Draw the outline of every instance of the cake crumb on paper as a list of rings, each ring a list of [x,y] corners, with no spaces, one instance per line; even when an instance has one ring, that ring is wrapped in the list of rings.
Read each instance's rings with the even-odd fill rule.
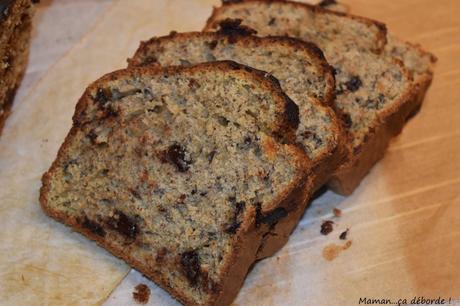
[[[150,290],[148,286],[144,284],[140,283],[142,284],[138,284],[134,289],[135,289],[133,292],[133,297],[136,302],[140,304],[147,304],[149,300],[150,296]]]
[[[333,226],[334,222],[329,220],[325,220],[327,221],[323,221],[323,224],[322,222],[320,233],[324,235],[327,235],[333,231]]]
[[[335,217],[340,217],[342,216],[342,212],[341,210],[337,208],[333,208],[333,213]]]

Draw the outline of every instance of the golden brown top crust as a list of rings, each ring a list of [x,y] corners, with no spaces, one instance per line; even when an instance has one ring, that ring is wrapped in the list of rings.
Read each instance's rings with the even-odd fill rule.
[[[280,3],[284,5],[289,5],[294,7],[294,9],[306,10],[316,14],[320,14],[347,18],[365,24],[371,28],[375,28],[376,34],[376,44],[374,47],[373,51],[380,53],[383,49],[387,42],[387,29],[385,24],[375,20],[360,16],[329,10],[318,5],[313,5],[305,3],[286,0],[229,0],[225,1],[222,1],[222,7],[214,7],[212,14],[208,19],[204,31],[216,28],[216,16],[219,16],[220,11],[232,6],[235,7],[244,7],[244,6],[252,3],[261,4]]]
[[[221,30],[214,32],[202,32],[170,33],[169,35],[160,37],[154,37],[146,41],[142,41],[134,56],[128,59],[128,67],[141,66],[148,64],[155,64],[156,58],[150,60],[142,59],[142,54],[149,54],[149,46],[156,44],[160,44],[164,41],[168,41],[172,38],[179,40],[188,40],[192,38],[204,37],[217,40],[221,39],[228,38],[235,42],[240,42],[247,45],[251,41],[260,46],[266,46],[275,43],[297,50],[303,50],[321,68],[328,86],[323,103],[327,105],[332,105],[334,97],[335,82],[334,71],[333,67],[329,65],[321,49],[317,47],[314,43],[308,42],[291,37],[283,36],[275,36],[261,37],[252,35],[257,31],[241,25],[241,20],[237,19],[228,19],[222,22],[227,29],[223,30],[221,22]],[[262,72],[264,77],[270,77],[274,82],[279,83],[277,79],[266,73]]]
[[[230,61],[218,61],[214,62],[203,63],[187,67],[172,66],[172,67],[147,66],[143,67],[132,67],[115,71],[105,75],[93,83],[88,87],[78,103],[72,120],[77,127],[91,120],[87,117],[85,112],[89,105],[88,104],[97,93],[100,84],[126,78],[137,78],[146,75],[152,76],[161,75],[171,75],[185,73],[191,73],[205,71],[220,71],[226,73],[238,74],[238,77],[245,79],[256,79],[261,87],[274,93],[273,97],[274,101],[278,106],[280,122],[274,123],[273,130],[273,135],[283,142],[293,142],[295,138],[295,131],[299,124],[299,110],[297,105],[283,92],[277,79],[271,75],[259,70]]]

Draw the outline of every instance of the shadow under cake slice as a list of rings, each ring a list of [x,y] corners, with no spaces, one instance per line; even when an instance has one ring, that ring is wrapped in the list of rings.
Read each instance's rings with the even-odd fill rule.
[[[44,174],[40,202],[46,213],[92,239],[146,275],[186,305],[228,305],[233,300],[254,260],[264,235],[294,207],[307,200],[306,190],[311,189],[307,157],[299,147],[279,142],[280,136],[292,134],[298,121],[295,105],[282,92],[277,82],[250,68],[230,62],[218,62],[186,67],[154,68],[132,68],[111,73],[90,85],[78,103],[73,120],[74,124],[49,171]],[[258,111],[257,118],[249,114]]]

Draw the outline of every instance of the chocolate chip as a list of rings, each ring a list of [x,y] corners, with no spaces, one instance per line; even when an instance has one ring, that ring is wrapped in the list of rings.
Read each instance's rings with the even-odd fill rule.
[[[112,117],[117,117],[118,115],[118,110],[113,107],[114,106],[110,104],[105,110],[104,116],[105,118]]]
[[[144,88],[142,89],[142,93],[149,101],[153,100],[154,96],[150,88]]]
[[[124,213],[122,211],[116,210],[113,217],[109,219],[107,223],[110,227],[118,232],[124,236],[131,239],[135,239],[136,237],[139,233],[139,229],[134,218],[129,217]]]
[[[325,8],[331,5],[337,4],[336,0],[322,0],[321,2],[317,4],[319,6]]]
[[[193,250],[182,253],[180,261],[183,271],[189,282],[191,286],[196,286],[200,277],[201,273],[201,269],[199,256],[197,252],[194,250]]]
[[[359,76],[352,76],[345,84],[346,87],[349,91],[354,92],[358,90],[361,87],[362,83],[361,78],[360,80]]]
[[[241,24],[242,23],[242,19],[233,19],[227,18],[219,23],[220,28],[217,32],[221,34],[229,35],[230,37],[231,38],[235,36],[244,36],[253,35],[257,33],[257,31]],[[230,44],[235,42],[235,40],[230,41],[230,38],[229,40]]]
[[[271,26],[275,24],[276,20],[277,19],[273,17],[271,18],[270,19],[268,23],[269,26]]]
[[[336,76],[341,73],[341,69],[336,67],[332,67],[332,71],[334,75],[335,76]]]
[[[287,212],[285,208],[279,207],[265,215],[261,212],[261,205],[257,203],[256,208],[256,225],[258,226],[262,224],[266,224],[272,227],[278,223],[280,219],[281,219],[287,216]]]
[[[98,88],[96,94],[93,98],[94,101],[101,104],[104,104],[109,101],[111,97],[111,93],[109,89],[105,88]]]
[[[135,189],[130,189],[130,192],[136,199],[141,200],[142,200],[142,198],[139,192]]]
[[[186,196],[185,194],[181,194],[178,199],[177,202],[179,204],[184,204],[185,198],[186,200]]]
[[[285,114],[290,124],[293,128],[297,129],[298,126],[300,121],[299,116],[299,108],[291,99],[286,96],[285,97]]]
[[[231,234],[235,234],[242,223],[239,221],[239,217],[245,207],[245,202],[243,201],[236,202],[236,198],[235,197],[231,197],[230,196],[229,201],[233,206],[234,204],[234,214],[230,225],[225,228],[225,232]]]
[[[333,231],[333,226],[334,222],[329,220],[327,220],[322,223],[320,233],[324,235],[327,235]]]
[[[87,216],[84,216],[84,217],[81,223],[81,226],[87,229],[92,233],[99,236],[104,237],[106,233],[102,226],[98,223],[89,219]]]
[[[348,236],[349,229],[347,229],[347,230],[341,233],[339,237],[339,239],[344,240],[348,239],[347,238],[347,234]]]
[[[349,128],[348,129],[352,127],[352,123],[353,123],[350,115],[345,113],[342,113],[341,116],[342,121],[344,124],[345,128]]]
[[[208,155],[207,153],[207,159],[209,163],[212,163],[213,160],[216,153],[217,153],[216,150],[212,150]]]
[[[213,50],[215,49],[218,43],[218,42],[217,40],[213,40],[213,41],[207,43],[210,49]]]
[[[189,165],[193,162],[188,158],[186,156],[186,150],[180,145],[176,143],[176,144],[171,145],[167,150],[163,152],[162,157],[161,157],[163,162],[168,162],[176,166],[177,170],[180,172],[184,172],[188,171],[190,166]]]

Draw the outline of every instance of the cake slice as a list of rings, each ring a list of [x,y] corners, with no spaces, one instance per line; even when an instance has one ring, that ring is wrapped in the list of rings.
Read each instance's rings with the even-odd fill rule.
[[[391,137],[402,128],[408,116],[407,110],[413,108],[415,87],[410,74],[400,61],[384,54],[386,39],[386,29],[383,24],[369,19],[326,10],[319,7],[296,2],[277,0],[248,0],[227,3],[215,9],[204,30],[212,30],[218,27],[219,22],[228,18],[238,18],[243,20],[242,24],[255,29],[261,36],[276,35],[287,35],[315,43],[322,49],[327,60],[335,69],[336,86],[334,107],[350,137],[348,148],[348,161],[341,166],[329,182],[329,186],[335,191],[342,194],[349,194],[353,191],[375,163],[382,157]]]
[[[29,47],[32,23],[33,9],[32,1],[28,0],[7,0],[5,1],[0,1],[0,133],[8,115],[17,89],[22,79],[26,67],[29,51]]]
[[[414,80],[415,88],[413,95],[414,102],[409,105],[413,107],[410,111],[411,115],[415,114],[421,106],[425,96],[426,92],[431,84],[433,77],[434,64],[436,63],[437,59],[432,53],[426,51],[419,45],[404,41],[396,37],[392,33],[387,33],[387,43],[384,50],[385,54],[400,60],[408,70]],[[347,6],[334,0],[330,1],[326,0],[320,2],[318,5],[326,9],[337,11],[344,13],[349,13],[351,9]]]
[[[409,111],[409,113],[414,114],[420,108],[426,93],[433,79],[433,71],[434,65],[437,60],[435,56],[427,51],[423,50],[421,46],[417,45],[401,40],[393,35],[389,34],[388,37],[388,43],[385,47],[385,53],[402,61],[413,77],[416,88],[414,92],[412,107]]]
[[[278,79],[284,92],[299,106],[300,122],[296,134],[296,140],[306,151],[314,167],[312,177],[314,184],[314,189],[321,187],[344,160],[346,153],[344,143],[346,139],[342,129],[333,111],[325,105],[331,104],[333,99],[335,84],[332,70],[325,60],[320,50],[314,45],[290,38],[284,37],[276,37],[264,38],[253,36],[251,30],[240,27],[238,22],[230,21],[221,24],[220,32],[206,32],[172,33],[167,36],[154,38],[142,43],[132,58],[128,60],[131,66],[157,65],[162,66],[186,66],[204,62],[220,60],[230,60],[262,70],[266,71]],[[273,254],[286,243],[290,234],[305,210],[306,202],[277,224],[266,238],[261,249],[258,254],[259,259]]]
[[[50,169],[43,177],[40,202],[46,213],[90,238],[146,275],[185,305],[228,305],[233,300],[254,260],[264,235],[293,208],[306,201],[312,188],[307,157],[299,147],[279,142],[293,133],[298,122],[297,107],[282,91],[275,79],[253,69],[231,62],[215,62],[186,67],[154,67],[132,68],[108,74],[89,86],[77,104],[73,126]]]

